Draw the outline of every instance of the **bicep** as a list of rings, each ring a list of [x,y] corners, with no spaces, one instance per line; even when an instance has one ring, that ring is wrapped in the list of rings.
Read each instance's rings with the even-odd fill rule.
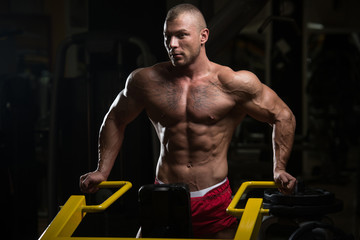
[[[243,106],[246,113],[257,120],[271,124],[274,124],[280,116],[283,111],[289,109],[286,105],[273,90],[264,84],[260,83],[256,92],[256,93],[249,97],[249,99],[245,102]]]
[[[135,97],[130,94],[129,93],[125,94],[125,90],[124,88],[117,96],[113,102],[108,112],[107,117],[108,118],[113,120],[119,125],[126,125],[135,119],[140,113],[143,109],[143,106],[141,102]]]
[[[141,90],[137,86],[139,79],[135,77],[136,71],[130,74],[127,80],[125,88],[119,93],[113,102],[111,106],[107,115],[107,118],[110,118],[120,125],[126,125],[132,121],[140,114],[144,107],[143,100],[142,101]]]

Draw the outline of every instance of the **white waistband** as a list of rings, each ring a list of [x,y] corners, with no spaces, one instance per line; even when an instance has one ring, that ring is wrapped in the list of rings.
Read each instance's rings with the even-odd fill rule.
[[[226,178],[221,182],[216,184],[210,187],[197,191],[190,192],[190,196],[191,198],[200,197],[204,196],[204,195],[213,189],[214,189],[219,186],[223,184],[227,181],[227,178]],[[159,184],[163,184],[165,183],[157,179],[157,181]]]
[[[204,196],[205,194],[219,186],[223,184],[227,181],[227,179],[226,177],[223,181],[210,187],[197,191],[191,192],[190,193],[191,198],[200,197]]]

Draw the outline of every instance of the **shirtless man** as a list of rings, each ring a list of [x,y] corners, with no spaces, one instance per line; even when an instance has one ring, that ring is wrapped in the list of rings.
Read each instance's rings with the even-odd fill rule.
[[[105,117],[99,134],[99,159],[97,169],[80,177],[80,187],[83,192],[92,193],[98,190],[97,183],[107,180],[123,141],[125,127],[141,113],[144,109],[157,132],[161,148],[156,170],[156,183],[175,183],[182,182],[188,184],[191,192],[194,237],[229,238],[235,237],[236,219],[226,214],[225,210],[231,200],[231,192],[227,178],[228,169],[227,152],[234,130],[247,114],[260,121],[269,123],[273,128],[273,174],[280,191],[287,194],[293,190],[296,179],[285,171],[292,146],[295,127],[295,118],[288,106],[268,87],[262,84],[253,73],[246,71],[235,72],[229,68],[210,61],[207,57],[205,47],[209,34],[203,15],[197,8],[189,4],[180,4],[169,10],[164,25],[164,42],[170,61],[134,71],[129,76],[125,87],[116,98]],[[212,201],[211,205],[205,201]],[[206,209],[213,205],[213,209]]]

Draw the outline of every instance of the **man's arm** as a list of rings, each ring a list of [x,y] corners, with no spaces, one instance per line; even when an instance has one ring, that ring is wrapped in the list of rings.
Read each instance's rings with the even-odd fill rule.
[[[246,71],[237,72],[237,77],[241,86],[240,94],[242,102],[242,106],[246,113],[258,120],[269,123],[273,128],[272,138],[273,146],[273,167],[274,179],[280,191],[287,194],[292,192],[296,183],[296,179],[288,173],[286,171],[286,167],[291,151],[293,143],[296,123],[294,115],[287,105],[281,100],[275,92],[265,85],[261,83],[255,75]]]
[[[108,112],[105,116],[102,124],[100,128],[98,146],[98,166],[96,170],[83,175],[80,178],[80,188],[83,192],[92,193],[98,190],[97,185],[101,182],[107,180],[123,142],[125,129],[128,123],[129,123],[137,117],[143,109],[143,105],[137,89],[134,83],[136,80],[133,72],[128,78],[125,89],[120,92],[112,104]]]

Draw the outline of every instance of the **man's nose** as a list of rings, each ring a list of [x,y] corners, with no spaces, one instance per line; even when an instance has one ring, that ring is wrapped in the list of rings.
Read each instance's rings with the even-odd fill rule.
[[[178,39],[177,38],[173,36],[173,38],[172,36],[169,42],[169,47],[172,48],[178,47]]]

